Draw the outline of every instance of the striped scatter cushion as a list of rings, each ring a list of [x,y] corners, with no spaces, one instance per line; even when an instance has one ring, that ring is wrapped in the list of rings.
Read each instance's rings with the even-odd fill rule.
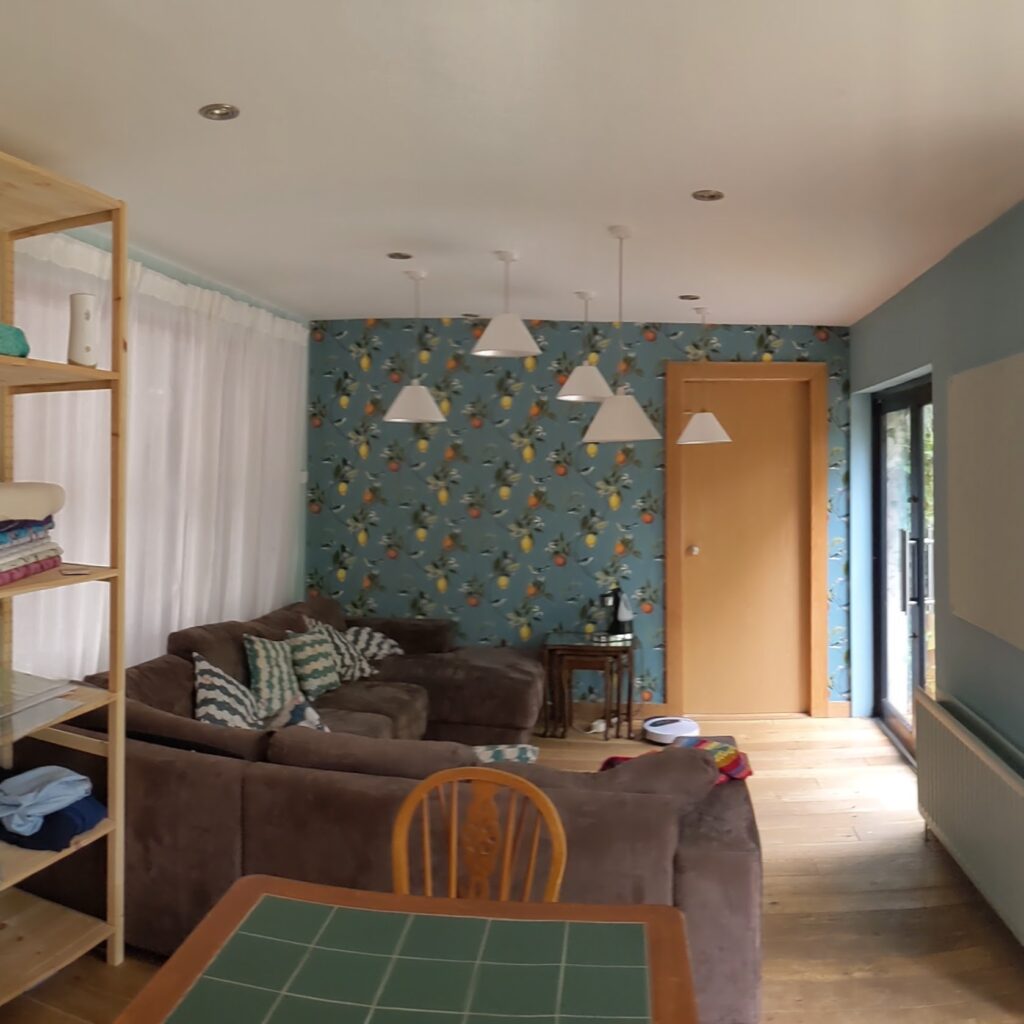
[[[373,675],[373,669],[367,660],[346,635],[329,624],[305,617],[305,621],[308,629],[320,626],[329,639],[334,651],[339,678],[343,682],[356,681]]]
[[[472,747],[479,764],[492,764],[513,763],[534,764],[539,758],[539,747],[528,744],[491,744]]]
[[[317,623],[305,633],[289,633],[287,639],[291,647],[292,665],[299,688],[309,701],[315,700],[340,686],[338,662],[332,642],[323,627]]]
[[[199,653],[194,653],[195,677],[195,702],[194,719],[204,723],[244,729],[258,729],[261,723],[256,708],[256,702],[250,690],[208,662]]]
[[[252,693],[255,698],[257,714],[261,720],[266,720],[278,714],[299,690],[298,682],[292,666],[292,647],[287,640],[275,641],[246,634],[243,639],[250,676]]]
[[[382,633],[365,626],[347,628],[344,635],[366,659],[371,664],[393,655],[401,655],[405,652],[396,641]]]

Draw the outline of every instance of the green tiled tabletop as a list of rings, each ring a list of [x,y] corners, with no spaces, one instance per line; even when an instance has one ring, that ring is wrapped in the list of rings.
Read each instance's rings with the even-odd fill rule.
[[[159,1018],[175,1024],[224,1024],[237,1021],[258,1024],[537,1024],[653,1024],[646,926],[641,922],[514,919],[495,915],[416,913],[335,905],[264,893],[176,994],[170,1014]],[[128,1010],[123,1019],[126,1023],[144,1019]]]

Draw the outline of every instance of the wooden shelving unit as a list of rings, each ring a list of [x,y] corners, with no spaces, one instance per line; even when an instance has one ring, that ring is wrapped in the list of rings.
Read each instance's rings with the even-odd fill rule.
[[[0,841],[0,1004],[5,1003],[104,941],[108,963],[117,964],[123,960],[124,812],[124,659],[123,655],[124,563],[125,399],[124,395],[126,256],[125,208],[120,201],[0,152],[0,322],[15,323],[14,248],[19,239],[91,225],[109,224],[112,232],[111,317],[111,368],[91,369],[56,362],[0,356],[0,481],[14,479],[14,402],[17,396],[57,392],[107,390],[110,394],[110,565],[104,566],[67,565],[0,587],[0,687],[11,675],[16,596],[84,583],[104,582],[109,588],[109,690],[79,685],[52,704],[34,707],[29,728],[15,732],[9,724],[0,728],[0,763],[11,764],[14,744],[25,734],[58,746],[106,757],[108,817],[62,852],[28,851]],[[100,840],[107,843],[107,894],[105,919],[94,918],[33,895],[16,887],[30,876]],[[108,733],[103,740],[54,727],[88,712],[106,709]]]

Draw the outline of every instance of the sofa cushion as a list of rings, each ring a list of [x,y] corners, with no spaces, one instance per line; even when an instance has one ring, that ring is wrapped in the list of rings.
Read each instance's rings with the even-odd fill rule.
[[[158,709],[192,719],[194,703],[194,670],[191,655],[186,659],[171,655],[164,655],[127,669],[125,675],[126,696]],[[85,677],[85,682],[91,685],[109,688],[109,672],[102,672]]]
[[[309,700],[315,700],[340,685],[337,660],[334,648],[324,626],[318,623],[304,633],[289,633],[287,641],[291,649],[292,665],[299,688]]]
[[[324,709],[341,709],[351,711],[371,712],[386,715],[393,723],[395,737],[403,739],[421,739],[426,729],[428,705],[427,694],[421,687],[399,682],[358,682],[344,685],[319,699],[315,705],[322,714]]]
[[[349,682],[367,678],[372,674],[373,669],[365,657],[345,634],[331,625],[309,617],[303,617],[308,630],[319,630],[326,636],[331,646],[340,683]]]
[[[438,771],[454,767],[470,766],[477,763],[474,750],[461,744],[400,739],[381,740],[342,734],[318,734],[308,731],[289,730],[275,734],[269,741],[268,761],[278,764],[381,776],[422,779]]]
[[[242,639],[244,635],[267,635],[256,625],[236,621],[218,623],[196,626],[174,632],[169,635],[167,643],[169,653],[185,659],[191,664],[193,657],[196,653],[243,685],[250,686],[250,677]]]
[[[260,761],[265,759],[269,736],[262,730],[239,729],[204,723],[155,708],[136,700],[128,699],[126,703],[126,732],[129,738],[206,754],[216,754],[251,761]],[[75,719],[75,724],[104,734],[107,728],[105,712],[101,710]]]
[[[608,771],[591,773],[562,771],[542,765],[514,764],[497,765],[500,769],[519,775],[547,790],[574,789],[603,793],[661,794],[672,798],[677,812],[685,813],[705,800],[717,783],[718,771],[712,756],[702,751],[670,748],[637,757]]]
[[[261,723],[253,693],[219,669],[205,661],[200,655],[195,655],[195,719],[200,722],[223,727],[243,729],[257,729]]]
[[[274,640],[245,634],[243,641],[249,667],[250,687],[256,702],[257,715],[264,720],[277,716],[300,690],[292,664],[292,646],[287,640]]]
[[[340,604],[335,600],[318,595],[301,602],[296,602],[285,607],[282,611],[297,613],[327,624],[342,632],[347,628],[346,618]]]
[[[363,657],[369,662],[371,666],[387,657],[405,654],[403,650],[395,640],[385,634],[366,626],[356,626],[346,629],[344,636]]]
[[[375,680],[400,680],[421,685],[430,692],[430,722],[474,724],[530,730],[535,725],[542,705],[544,689],[544,670],[538,661],[512,648],[477,647],[441,654],[390,657],[379,663]]]
[[[316,709],[321,721],[331,734],[346,734],[379,739],[390,739],[394,737],[394,726],[392,720],[383,714],[368,712],[351,711],[337,708],[327,708],[321,707]]]

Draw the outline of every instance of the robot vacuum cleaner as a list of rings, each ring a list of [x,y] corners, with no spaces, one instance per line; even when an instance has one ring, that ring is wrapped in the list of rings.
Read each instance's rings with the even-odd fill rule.
[[[677,738],[699,736],[700,732],[699,724],[692,719],[681,717],[654,717],[643,720],[643,734],[645,739],[656,744],[671,745]]]

